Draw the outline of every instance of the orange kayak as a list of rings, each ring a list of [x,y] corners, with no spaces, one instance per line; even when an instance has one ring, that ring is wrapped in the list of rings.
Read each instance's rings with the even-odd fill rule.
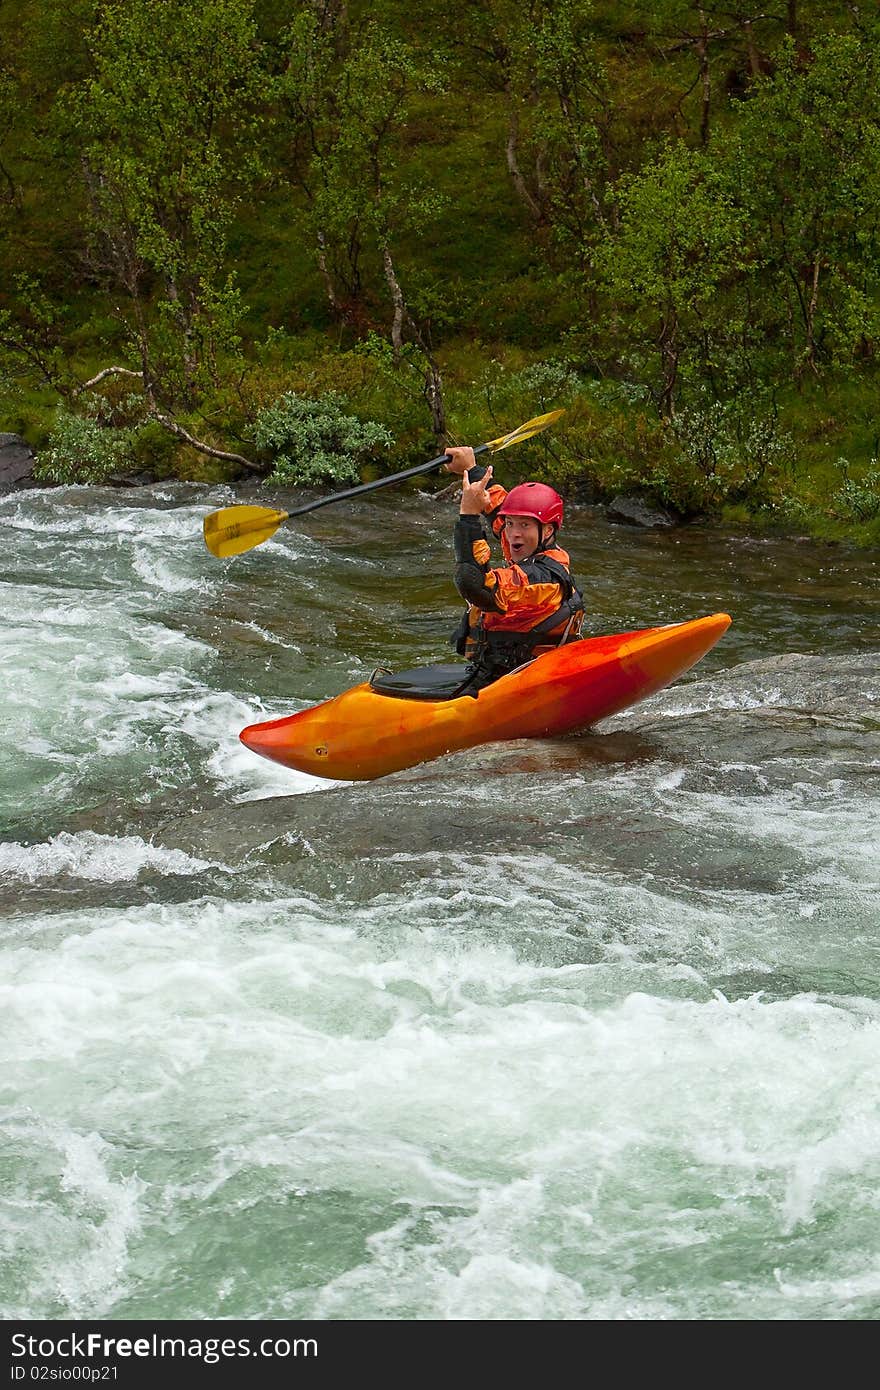
[[[581,730],[659,691],[693,666],[718,641],[730,624],[730,616],[721,613],[682,623],[582,640],[549,652],[481,690],[478,695],[439,700],[403,698],[376,691],[367,682],[292,716],[248,726],[239,738],[252,751],[292,769],[338,780],[371,780],[454,751],[493,741],[559,736]]]

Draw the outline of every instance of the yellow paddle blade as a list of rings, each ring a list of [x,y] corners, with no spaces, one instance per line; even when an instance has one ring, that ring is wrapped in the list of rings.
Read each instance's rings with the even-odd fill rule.
[[[512,445],[523,441],[543,431],[556,421],[565,413],[565,409],[558,409],[539,416],[535,417],[508,434],[498,439],[487,442],[486,447],[493,452],[497,452]]]
[[[282,522],[287,519],[288,513],[257,506],[237,505],[213,512],[204,518],[204,537],[208,550],[218,558],[225,558],[242,553],[261,544],[270,538]]]

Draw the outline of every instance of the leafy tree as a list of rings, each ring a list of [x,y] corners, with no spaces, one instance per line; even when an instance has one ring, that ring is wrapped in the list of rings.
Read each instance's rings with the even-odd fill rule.
[[[94,72],[64,97],[63,112],[79,139],[91,213],[90,262],[94,275],[129,306],[119,309],[134,348],[146,395],[158,408],[192,407],[217,381],[218,354],[235,352],[241,306],[233,275],[226,270],[227,241],[234,210],[255,177],[253,150],[264,86],[249,0],[205,0],[196,7],[183,0],[141,0],[136,6],[108,3],[88,40]]]
[[[616,122],[619,114],[605,64],[600,57],[595,37],[594,0],[497,0],[492,5],[467,7],[453,33],[455,43],[468,54],[481,82],[502,96],[506,117],[504,157],[514,191],[536,227],[551,227],[568,249],[583,252],[593,228],[603,223],[608,209],[605,194],[607,179],[618,171]]]
[[[589,0],[543,0],[533,35],[521,30],[513,69],[514,79],[522,91],[531,78],[536,97],[530,127],[543,203],[556,236],[568,249],[584,251],[600,234],[613,210],[608,198],[608,184],[619,171],[620,152],[617,145],[619,109],[615,104],[606,65],[599,58],[593,32],[593,7]]]
[[[793,42],[787,41],[778,52],[774,75],[758,80],[750,97],[739,105],[737,132],[728,151],[729,166],[738,183],[738,199],[748,214],[757,260],[765,267],[762,278],[768,330],[788,341],[796,375],[807,369],[818,374],[823,362],[849,360],[857,349],[872,349],[878,330],[878,295],[880,291],[880,120],[876,100],[880,71],[880,28],[862,34],[829,34],[815,42],[810,60],[804,64]]]
[[[2,352],[2,367],[10,382],[29,377],[46,386],[54,388],[66,399],[76,393],[77,381],[65,343],[64,324],[57,307],[32,277],[20,272],[13,282],[15,313],[0,308],[0,348]]]
[[[690,150],[681,142],[665,144],[654,161],[646,164],[637,174],[621,177],[616,189],[620,225],[608,233],[599,254],[599,268],[606,288],[625,314],[626,334],[640,368],[648,371],[653,396],[664,416],[673,417],[683,363],[705,373],[711,369],[712,358],[731,325],[721,292],[749,264],[745,243],[745,218],[735,203],[718,164],[703,152]]]
[[[729,0],[655,0],[647,20],[644,37],[645,48],[657,55],[666,69],[667,102],[670,120],[679,132],[688,133],[707,149],[727,104],[725,89],[745,89],[749,81],[761,73],[765,64],[764,46],[776,46],[783,17],[750,0],[732,6]]]
[[[17,86],[13,76],[9,71],[0,67],[0,203],[12,204],[17,212],[21,208],[21,193],[19,185],[12,171],[10,160],[7,150],[11,142],[10,138],[15,129],[18,100]]]
[[[399,359],[407,342],[416,346],[424,368],[424,392],[437,438],[445,438],[445,414],[441,373],[432,342],[430,320],[418,313],[406,292],[399,254],[402,237],[439,216],[443,201],[423,181],[400,172],[398,142],[407,118],[412,93],[439,93],[443,84],[434,62],[425,63],[412,47],[370,21],[351,39],[339,18],[310,8],[299,15],[289,30],[289,62],[280,86],[290,122],[292,174],[306,194],[317,259],[332,308],[341,318],[363,326],[364,304],[363,261],[370,253],[378,263],[391,311],[390,337],[395,357]]]

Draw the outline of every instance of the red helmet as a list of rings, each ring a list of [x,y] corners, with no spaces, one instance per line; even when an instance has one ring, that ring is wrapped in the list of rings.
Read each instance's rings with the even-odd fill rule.
[[[563,518],[563,500],[555,490],[543,483],[530,482],[516,485],[506,496],[499,510],[499,516],[522,516],[535,519],[539,522],[561,526]]]

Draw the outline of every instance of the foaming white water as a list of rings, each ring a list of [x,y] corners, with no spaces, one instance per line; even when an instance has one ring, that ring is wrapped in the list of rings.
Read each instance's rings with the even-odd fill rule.
[[[228,689],[215,688],[216,651],[175,619],[176,605],[187,620],[224,582],[225,569],[205,550],[200,527],[209,506],[154,507],[126,505],[122,494],[92,494],[76,488],[41,491],[0,499],[0,513],[20,535],[27,557],[21,568],[32,578],[0,583],[0,620],[6,630],[0,652],[0,677],[7,713],[6,737],[0,750],[0,815],[38,813],[100,795],[106,786],[125,787],[131,800],[142,802],[195,779],[238,800],[309,791],[321,784],[316,779],[289,773],[249,754],[237,740],[241,727],[272,715]]]
[[[135,553],[132,562],[134,571],[149,587],[167,594],[191,594],[198,592],[205,594],[211,592],[213,586],[207,578],[180,572],[164,555],[154,555],[141,550]]]
[[[799,768],[793,764],[791,785],[761,797],[710,793],[690,788],[686,768],[662,775],[654,781],[653,790],[669,819],[681,825],[704,826],[708,817],[716,831],[728,833],[733,844],[754,841],[764,859],[772,860],[777,846],[791,847],[815,872],[835,870],[842,884],[860,884],[880,895],[880,804],[869,799],[849,800],[844,797],[839,779],[818,786],[813,781],[797,781]],[[754,768],[756,786],[761,786],[761,772]],[[749,770],[740,765],[732,771]]]
[[[98,1134],[44,1121],[24,1107],[5,1122],[2,1147],[16,1174],[0,1223],[3,1245],[32,1276],[31,1306],[63,1310],[71,1317],[90,1317],[96,1307],[108,1307],[125,1292],[124,1273],[129,1243],[139,1229],[139,1202],[145,1186],[136,1174],[114,1175],[114,1147]],[[49,1217],[48,1229],[39,1222],[43,1212]],[[29,1317],[27,1303],[17,1315]]]
[[[6,525],[23,532],[49,536],[60,534],[145,538],[184,540],[194,534],[207,508],[181,506],[170,509],[125,506],[123,493],[97,493],[92,489],[70,487],[34,489],[0,498],[0,508]],[[108,500],[101,506],[100,497]]]
[[[0,595],[8,604],[12,640],[4,642],[0,670],[8,711],[7,736],[0,751],[0,808],[10,813],[31,801],[42,808],[68,800],[78,788],[125,756],[128,776],[146,778],[159,744],[167,742],[168,723],[201,686],[197,675],[212,655],[210,647],[174,630],[134,614],[114,595],[79,592],[58,602],[49,588],[17,586],[14,597],[4,585]]]
[[[246,622],[238,621],[236,625],[245,630],[253,632],[259,636],[267,644],[279,646],[297,652],[301,650],[297,644],[286,642],[276,634],[271,632],[254,621]]]
[[[183,506],[172,509],[126,506],[121,495],[99,494],[75,488],[62,488],[48,492],[30,493],[0,499],[0,515],[6,525],[34,555],[30,563],[51,578],[63,578],[89,588],[98,583],[117,589],[122,583],[144,581],[149,589],[171,594],[215,589],[218,577],[206,563],[201,536],[201,509]]]
[[[35,1171],[45,1174],[30,1192],[30,1259],[47,1266],[57,1226],[52,1168],[58,1134],[78,1135],[100,1160],[77,1181],[113,1214],[114,1279],[95,1273],[94,1229],[72,1220],[65,1269],[85,1273],[50,1296],[44,1280],[26,1280],[28,1304],[6,1312],[31,1315],[111,1314],[122,1293],[135,1297],[145,1258],[131,1244],[146,1226],[198,1284],[211,1276],[192,1265],[186,1211],[247,1203],[248,1219],[262,1229],[280,1202],[318,1213],[331,1248],[336,1237],[330,1193],[380,1215],[358,1261],[299,1294],[287,1311],[332,1318],[456,1317],[507,1318],[687,1317],[704,1294],[698,1262],[676,1287],[668,1281],[670,1250],[692,1252],[722,1239],[779,1241],[782,1276],[797,1281],[805,1253],[791,1242],[803,1229],[815,1243],[849,1190],[875,1191],[880,1124],[880,1011],[872,1001],[729,999],[708,991],[674,999],[631,990],[609,997],[607,972],[588,963],[557,969],[524,961],[505,940],[413,926],[389,938],[380,934],[381,905],[355,907],[290,898],[237,904],[212,901],[71,914],[17,923],[3,944],[2,1026],[14,1084],[11,1106],[27,1105]],[[750,1276],[752,1294],[782,1317],[783,1292]],[[149,1149],[150,1189],[139,1186],[138,1154]],[[281,1304],[250,1306],[254,1315],[284,1315]],[[636,1291],[632,1284],[633,1261],[643,1266]]]
[[[593,997],[617,998],[622,990],[655,992],[668,997],[706,998],[718,982],[738,994],[766,990],[769,996],[817,988],[829,997],[876,988],[878,960],[874,929],[878,918],[877,881],[848,878],[843,851],[834,867],[819,867],[808,861],[774,878],[769,859],[765,873],[774,887],[729,883],[686,884],[673,864],[629,867],[625,873],[601,864],[594,868],[536,853],[483,856],[440,850],[420,855],[395,854],[390,863],[411,868],[419,883],[401,901],[394,892],[380,896],[384,930],[393,934],[407,919],[443,923],[443,936],[515,943],[521,961],[553,961],[549,979],[569,989],[567,961],[591,961]],[[706,849],[704,832],[693,850],[710,866],[716,842]]]
[[[211,862],[174,850],[148,844],[138,836],[114,836],[85,831],[77,834],[63,832],[42,844],[26,845],[13,842],[0,845],[0,873],[31,883],[61,875],[109,883],[133,880],[145,869],[165,875],[190,875],[212,866]]]
[[[778,687],[760,691],[721,691],[705,688],[693,682],[671,692],[664,690],[640,703],[637,716],[639,720],[647,714],[671,719],[718,710],[750,710],[784,703],[782,692]],[[626,710],[603,721],[603,728],[612,729],[632,721],[632,711]]]
[[[336,785],[344,785],[285,768],[269,760],[256,756],[240,742],[239,733],[247,725],[294,713],[293,702],[287,702],[272,709],[262,705],[258,708],[222,694],[209,693],[192,704],[181,721],[180,730],[203,750],[205,772],[237,801],[256,800],[276,796],[295,795]]]
[[[551,1035],[557,1069],[543,1068],[531,1077],[534,1099],[521,1105],[522,1146],[500,1147],[497,1158],[510,1164],[510,1177],[486,1181],[479,1201],[446,1221],[435,1217],[429,1240],[413,1238],[419,1217],[397,1222],[371,1241],[367,1260],[323,1290],[318,1307],[320,1316],[358,1317],[377,1316],[413,1317],[428,1304],[441,1317],[507,1318],[511,1311],[530,1318],[661,1318],[686,1316],[702,1247],[708,1257],[725,1227],[747,1251],[750,1240],[784,1241],[834,1207],[849,1182],[866,1182],[876,1170],[877,1122],[856,1149],[846,1147],[849,1123],[843,1098],[828,1107],[828,1065],[839,1046],[855,1048],[856,1089],[861,1098],[878,1039],[876,1021],[867,1032],[805,999],[769,1009],[753,1001],[670,1007],[634,995],[574,1036],[558,1026]],[[737,1259],[731,1252],[727,1262],[726,1306],[744,1316],[786,1316],[784,1302],[762,1285],[737,1288]],[[834,1157],[804,1152],[802,1124],[807,1133],[834,1132]],[[677,1246],[690,1265],[677,1287],[667,1279]],[[506,1057],[522,1058],[524,1033],[499,1039]],[[712,1298],[703,1287],[689,1316],[711,1316]],[[503,1128],[497,1093],[492,1121]],[[626,1227],[618,1225],[619,1203],[627,1207]],[[637,1156],[651,1155],[649,1179]],[[477,1063],[474,1089],[485,1094]],[[772,1079],[759,1060],[765,1046]],[[809,1192],[805,1194],[801,1168],[809,1171]],[[789,1046],[781,1043],[780,1030],[790,1030]],[[654,1294],[651,1264],[658,1263]]]

